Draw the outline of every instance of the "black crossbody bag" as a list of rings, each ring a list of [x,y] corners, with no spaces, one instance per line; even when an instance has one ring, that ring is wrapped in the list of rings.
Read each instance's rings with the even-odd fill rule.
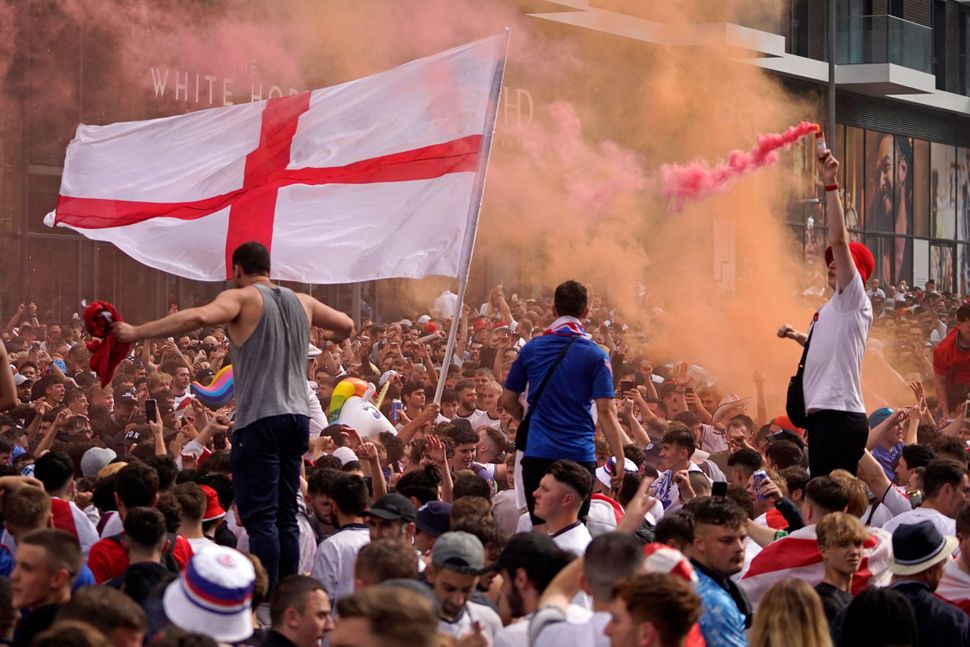
[[[534,402],[520,423],[517,429],[515,439],[515,448],[516,450],[525,452],[527,444],[529,424],[533,412],[537,409],[539,402],[547,384],[554,373],[565,356],[569,348],[578,337],[573,337],[562,350],[553,364],[545,375],[536,392]]]
[[[796,427],[805,428],[807,425],[807,415],[803,384],[803,375],[808,351],[814,329],[814,324],[810,331],[804,347],[802,355],[797,368],[796,374],[790,378],[790,380],[787,391],[786,406],[786,413],[791,421]]]

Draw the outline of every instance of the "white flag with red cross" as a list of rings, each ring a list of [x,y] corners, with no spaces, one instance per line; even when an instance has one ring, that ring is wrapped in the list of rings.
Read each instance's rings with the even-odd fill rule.
[[[319,90],[247,104],[205,110],[167,118],[96,126],[80,125],[68,148],[56,209],[45,217],[46,225],[69,227],[89,238],[109,242],[146,265],[190,279],[217,281],[231,277],[231,254],[241,243],[256,240],[270,248],[273,278],[311,283],[342,283],[394,277],[459,276],[463,245],[473,244],[509,37],[505,32],[365,78]]]

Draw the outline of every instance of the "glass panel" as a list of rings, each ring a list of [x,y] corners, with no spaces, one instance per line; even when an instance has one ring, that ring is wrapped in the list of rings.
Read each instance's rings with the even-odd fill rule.
[[[964,242],[970,241],[970,148],[956,148],[956,197],[957,219],[957,240]]]
[[[955,237],[956,190],[955,155],[955,147],[933,142],[931,146],[930,199],[930,207],[933,226],[932,231],[933,237],[951,239]]]
[[[923,287],[930,277],[929,269],[930,263],[930,246],[929,241],[923,240],[913,240],[913,279],[911,285],[914,287]]]
[[[970,254],[970,250],[966,244],[959,244],[957,247],[957,261],[958,291],[959,295],[964,296],[970,293]]]
[[[876,266],[872,278],[879,279],[882,284],[885,285],[892,282],[892,261],[893,239],[885,236],[876,236],[866,235],[865,242],[876,259]]]
[[[29,294],[25,297],[37,304],[42,321],[57,320],[64,320],[80,308],[76,298],[79,290],[78,245],[77,240],[41,238],[29,240],[28,279]]]
[[[890,63],[929,73],[932,67],[932,29],[928,27],[892,16],[880,15],[876,16],[852,16],[839,21],[837,37],[837,64],[861,64]]]
[[[851,229],[861,229],[865,221],[864,199],[865,195],[865,134],[863,130],[855,127],[847,127],[845,154],[845,164],[844,201],[847,226]]]
[[[916,140],[914,146],[913,163],[909,170],[912,178],[913,234],[919,236],[930,236],[930,145],[928,141],[922,140]]]
[[[935,279],[938,291],[943,292],[953,292],[955,287],[954,264],[954,249],[952,244],[931,244],[931,263],[930,278]]]

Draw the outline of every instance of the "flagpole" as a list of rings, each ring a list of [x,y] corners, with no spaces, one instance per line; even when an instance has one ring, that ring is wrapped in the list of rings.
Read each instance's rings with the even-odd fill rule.
[[[455,310],[453,314],[443,361],[434,398],[435,403],[440,404],[446,381],[448,370],[452,364],[460,318],[462,314],[471,261],[476,237],[490,152],[498,114],[498,109],[510,43],[510,29],[506,28],[505,52],[497,64],[493,78],[489,104],[486,111],[483,131],[482,154],[478,162],[478,167],[467,216],[468,224],[463,242],[458,275],[459,285]]]

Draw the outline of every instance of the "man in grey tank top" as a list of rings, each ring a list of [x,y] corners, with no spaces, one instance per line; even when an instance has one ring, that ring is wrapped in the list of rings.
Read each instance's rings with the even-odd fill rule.
[[[208,305],[175,312],[161,319],[136,326],[116,322],[111,330],[120,341],[132,342],[143,339],[174,336],[208,326],[226,325],[231,345],[236,409],[232,439],[231,463],[235,498],[240,516],[250,538],[250,551],[260,558],[269,575],[271,589],[281,578],[297,572],[299,561],[299,536],[297,508],[301,459],[308,446],[308,420],[306,361],[310,324],[322,328],[327,339],[339,342],[353,334],[353,320],[310,296],[273,285],[270,280],[270,254],[259,242],[246,242],[235,250],[232,257],[234,288],[222,292]]]

